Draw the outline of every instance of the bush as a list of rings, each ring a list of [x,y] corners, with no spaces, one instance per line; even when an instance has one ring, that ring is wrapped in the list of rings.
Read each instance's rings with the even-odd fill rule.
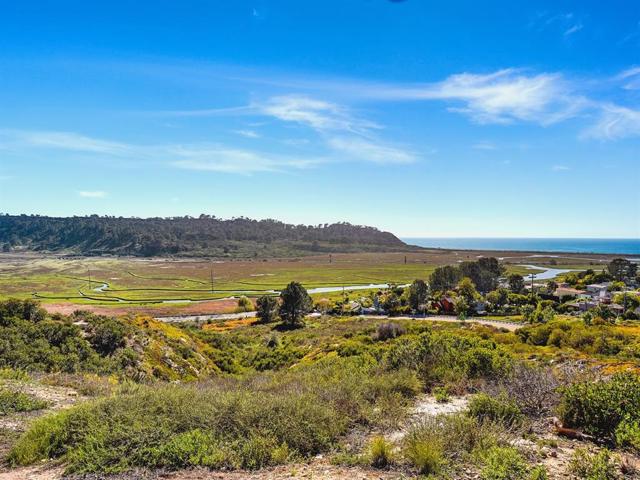
[[[522,424],[524,417],[521,411],[514,401],[502,394],[495,398],[483,393],[473,396],[469,404],[468,413],[471,416],[480,420],[488,420],[500,423],[506,426],[518,426]]]
[[[246,312],[253,311],[254,307],[254,306],[251,300],[247,297],[243,295],[238,298],[237,303],[237,310],[241,312]]]
[[[383,341],[396,338],[406,333],[406,331],[404,327],[396,323],[389,322],[387,323],[383,323],[378,325],[375,337],[376,340]]]
[[[453,467],[463,465],[471,454],[484,452],[497,445],[504,444],[509,436],[503,426],[487,421],[483,421],[461,414],[450,414],[452,415],[430,416],[425,418],[411,426],[404,439],[403,452],[405,457],[421,471],[425,465],[427,469],[434,469],[438,471],[448,463]]]
[[[14,413],[31,411],[43,409],[48,406],[48,402],[37,398],[31,395],[21,392],[12,391],[4,388],[0,388],[0,416],[10,415]]]
[[[586,449],[581,448],[576,450],[570,464],[570,471],[579,478],[587,480],[616,480],[618,477],[613,459],[610,452],[606,449],[601,450],[598,454],[589,454]]]
[[[383,436],[376,436],[371,441],[369,447],[369,459],[372,466],[376,468],[384,468],[393,463],[393,447],[391,443],[387,442]]]
[[[416,468],[420,474],[429,475],[434,475],[439,473],[445,464],[445,460],[441,443],[434,439],[423,439],[411,438],[405,443],[404,454],[405,458]]]
[[[540,465],[538,465],[531,470],[531,472],[528,477],[528,480],[547,480],[548,478],[547,472],[544,466]]]
[[[432,391],[436,401],[439,403],[448,403],[451,399],[451,398],[447,389],[448,388],[442,387],[436,387]]]
[[[373,424],[381,403],[402,405],[420,389],[415,376],[405,371],[392,373],[378,371],[374,359],[364,356],[359,358],[321,360],[312,365],[251,377],[244,381],[228,379],[213,381],[205,386],[169,385],[159,386],[125,385],[118,394],[88,402],[34,422],[11,450],[8,460],[14,465],[29,464],[45,458],[57,458],[65,461],[69,473],[112,473],[138,468],[180,468],[197,466],[252,469],[275,464],[296,456],[306,457],[326,451],[355,423]]]
[[[640,423],[636,420],[624,419],[618,426],[615,431],[615,441],[617,446],[634,450],[640,453]]]
[[[441,383],[447,381],[455,383],[465,379],[483,378],[506,375],[512,367],[512,357],[503,347],[490,340],[485,340],[478,337],[455,334],[448,332],[435,332],[427,330],[414,339],[400,339],[392,345],[386,354],[385,363],[389,369],[404,368],[409,368],[417,371],[422,380],[427,384]]]
[[[533,417],[539,417],[551,412],[556,405],[558,400],[557,390],[559,382],[551,369],[527,363],[517,362],[507,376],[501,379],[490,392],[499,395],[502,391],[516,404],[525,415]]]
[[[100,354],[104,356],[112,355],[118,349],[124,347],[126,337],[128,330],[122,322],[112,318],[95,316],[89,319],[90,331],[88,339],[94,349]]]
[[[526,477],[528,470],[528,466],[521,454],[514,447],[493,447],[487,451],[484,457],[484,465],[481,471],[480,478],[483,480],[521,480]]]
[[[631,422],[640,420],[640,378],[634,373],[620,373],[605,381],[577,383],[564,388],[560,408],[560,414],[563,421],[568,427],[581,428],[587,433],[603,440],[613,441],[618,427],[623,420]]]

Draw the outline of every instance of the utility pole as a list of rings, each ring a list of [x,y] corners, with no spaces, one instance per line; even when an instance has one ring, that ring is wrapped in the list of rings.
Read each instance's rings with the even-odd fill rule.
[[[532,272],[530,275],[531,283],[531,298],[533,298],[534,294],[534,280],[535,276]]]
[[[329,254],[329,262],[331,265],[332,261],[332,254]]]
[[[214,283],[213,268],[213,264],[211,261],[210,266],[210,274],[211,290],[212,295],[214,292]]]
[[[405,254],[404,259],[404,263],[406,266],[407,262],[407,257]]]

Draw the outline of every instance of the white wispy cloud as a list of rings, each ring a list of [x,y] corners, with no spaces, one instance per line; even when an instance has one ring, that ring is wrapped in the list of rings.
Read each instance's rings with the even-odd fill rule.
[[[624,71],[615,78],[623,83],[623,88],[629,90],[640,90],[640,67],[633,67]]]
[[[583,29],[583,25],[582,23],[578,23],[568,28],[563,34],[566,38],[567,37],[574,34]]]
[[[623,138],[640,136],[640,110],[633,109],[609,103],[599,105],[599,112],[598,119],[595,124],[585,130],[582,135],[585,138],[593,138],[601,140],[614,140]]]
[[[242,129],[240,130],[234,130],[234,133],[243,136],[247,138],[251,138],[255,139],[256,138],[260,138],[261,136],[259,133],[253,130],[246,130]]]
[[[214,146],[205,147],[197,145],[190,146],[170,147],[166,153],[169,157],[174,156],[176,160],[170,162],[173,166],[184,169],[227,173],[248,174],[262,172],[275,172],[293,169],[305,169],[321,163],[323,159],[312,159],[281,156],[252,151]]]
[[[252,106],[258,113],[276,118],[282,121],[302,124],[319,131],[347,131],[355,133],[362,133],[372,129],[381,128],[376,124],[368,120],[354,116],[346,107],[338,104],[302,95],[286,95],[273,97],[264,103],[257,103]]]
[[[128,145],[121,143],[97,139],[71,132],[33,131],[26,131],[5,129],[0,131],[0,135],[12,137],[16,141],[25,143],[35,147],[63,149],[67,150],[108,154],[117,155],[128,153],[130,149]]]
[[[34,132],[13,130],[4,131],[4,135],[10,137],[13,147],[20,150],[29,151],[36,149],[71,151],[99,154],[101,158],[135,159],[184,169],[241,174],[250,174],[260,172],[278,172],[309,168],[330,160],[325,158],[315,158],[279,155],[209,143],[175,144],[162,144],[144,145],[119,143],[85,136],[70,132]],[[77,193],[83,198],[103,198],[107,193],[100,191],[88,191],[84,190]],[[43,138],[83,139],[77,142],[59,141],[45,143],[38,140]],[[95,145],[113,145],[118,145],[118,148],[96,149]]]
[[[417,158],[414,154],[403,149],[371,141],[364,138],[355,136],[347,137],[332,137],[327,140],[329,147],[340,153],[349,157],[380,164],[403,164],[415,162]]]
[[[473,150],[474,149],[479,150],[495,150],[497,147],[491,142],[486,141],[482,141],[472,145]]]
[[[557,164],[552,166],[552,171],[557,172],[566,171],[570,170],[570,168],[564,165],[561,165]]]
[[[511,123],[515,121],[525,121],[548,125],[575,116],[582,106],[584,99],[572,93],[569,85],[560,74],[554,73],[526,74],[519,70],[509,68],[486,74],[465,73],[453,75],[441,82],[420,87],[387,89],[379,94],[390,99],[421,100],[441,100],[464,103],[459,107],[450,107],[449,110],[465,114],[478,123]]]
[[[107,197],[107,193],[103,191],[79,191],[77,192],[80,197],[86,198],[90,198],[99,199]]]

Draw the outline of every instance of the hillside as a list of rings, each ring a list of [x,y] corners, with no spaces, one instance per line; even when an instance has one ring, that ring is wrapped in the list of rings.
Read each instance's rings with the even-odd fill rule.
[[[370,227],[340,223],[311,226],[287,224],[276,220],[252,220],[244,217],[227,220],[205,215],[199,217],[145,218],[102,217],[95,215],[84,217],[60,217],[0,215],[0,248],[6,252],[17,250],[60,252],[82,255],[101,255],[106,254],[144,256],[161,256],[166,255],[189,256],[200,255],[226,257],[256,257],[301,255],[325,252],[396,251],[410,248],[393,234]]]

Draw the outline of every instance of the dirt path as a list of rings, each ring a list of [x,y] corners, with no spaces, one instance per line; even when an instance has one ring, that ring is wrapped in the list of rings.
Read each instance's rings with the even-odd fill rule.
[[[177,323],[199,321],[224,321],[255,317],[257,312],[246,312],[225,314],[193,315],[183,316],[155,317],[157,320],[169,323]],[[390,317],[386,315],[363,315],[359,318],[378,319],[395,319],[455,323],[460,323],[461,321],[455,317],[438,315],[425,317],[415,316],[406,316]],[[470,317],[464,321],[468,323],[475,323],[514,331],[523,326],[523,324],[513,322],[494,320],[487,320],[477,317]],[[319,316],[319,314],[312,314],[312,316]]]

